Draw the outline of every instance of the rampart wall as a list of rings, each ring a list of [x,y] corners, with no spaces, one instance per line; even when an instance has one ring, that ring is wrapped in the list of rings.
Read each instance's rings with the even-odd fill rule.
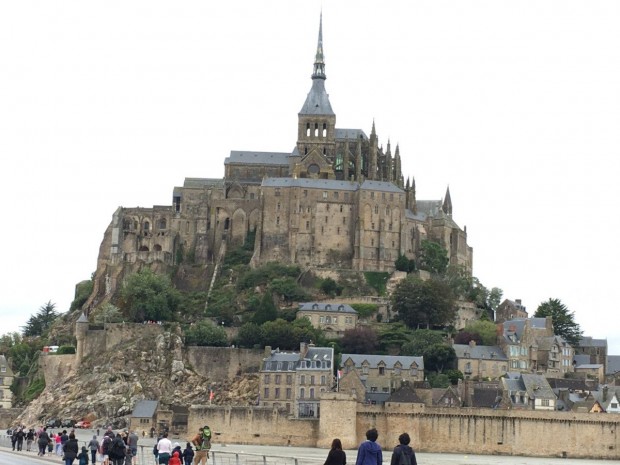
[[[243,373],[253,372],[257,372],[260,366],[264,354],[262,350],[232,348],[228,347],[201,347],[193,346],[186,348],[186,357],[192,369],[196,372],[204,376],[208,375],[210,379],[229,380]]]
[[[404,431],[412,436],[412,446],[420,452],[437,453],[487,454],[600,459],[620,459],[619,440],[620,415],[602,414],[466,409],[426,408],[420,404],[405,404],[389,403],[384,406],[367,406],[355,403],[354,399],[335,393],[328,393],[321,398],[320,420],[299,420],[270,409],[254,407],[238,408],[207,406],[194,406],[190,407],[189,430],[195,430],[204,423],[210,425],[216,434],[217,441],[247,444],[284,445],[327,448],[334,437],[341,438],[344,448],[353,449],[365,439],[365,432],[373,426],[379,430],[379,442],[387,451],[398,443],[397,437]]]

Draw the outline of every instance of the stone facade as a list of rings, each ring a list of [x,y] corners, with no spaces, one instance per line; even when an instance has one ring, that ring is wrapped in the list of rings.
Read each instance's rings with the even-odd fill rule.
[[[499,346],[479,346],[473,340],[468,344],[452,344],[457,358],[457,369],[463,373],[465,379],[474,379],[481,380],[485,378],[496,379],[504,375],[508,370],[508,359]]]
[[[158,271],[169,271],[172,266],[182,263],[201,265],[202,275],[194,276],[204,286],[229,247],[242,243],[249,237],[254,238],[253,266],[274,260],[306,267],[327,267],[368,271],[392,271],[399,254],[416,259],[422,239],[434,240],[447,250],[451,264],[462,266],[471,274],[473,253],[467,242],[466,228],[461,229],[452,218],[452,202],[448,189],[443,200],[416,200],[414,180],[404,182],[399,146],[393,151],[389,141],[384,149],[373,123],[369,136],[361,129],[336,128],[336,117],[325,88],[325,69],[322,40],[319,36],[311,89],[299,114],[295,148],[291,153],[271,152],[232,151],[224,162],[225,174],[223,179],[186,178],[183,186],[173,188],[171,205],[148,208],[117,208],[101,244],[93,292],[85,309],[101,303],[117,289],[126,275],[146,265]]]
[[[515,301],[505,299],[498,307],[496,311],[495,321],[498,323],[502,323],[509,320],[518,319],[524,319],[528,318],[528,314],[526,310],[526,307],[522,305],[521,299],[515,299]]]
[[[356,371],[363,383],[365,387],[367,394],[378,393],[383,393],[389,396],[395,389],[399,388],[404,381],[411,382],[420,381],[424,381],[424,363],[422,357],[379,355],[342,354],[341,365],[345,376],[352,371]]]
[[[343,335],[346,330],[355,328],[358,320],[358,314],[352,307],[346,304],[338,303],[328,303],[309,302],[300,305],[300,309],[297,313],[296,318],[307,318],[313,326],[322,330],[329,337],[339,337]]]
[[[330,347],[315,347],[311,344],[301,343],[299,353],[272,350],[268,345],[265,349],[265,357],[262,361],[260,370],[259,393],[260,405],[284,411],[298,418],[316,418],[320,416],[319,401],[321,394],[332,390],[334,385],[333,372],[334,350]]]

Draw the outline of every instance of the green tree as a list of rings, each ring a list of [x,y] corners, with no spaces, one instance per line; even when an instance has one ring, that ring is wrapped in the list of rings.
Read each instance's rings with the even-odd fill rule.
[[[432,388],[446,388],[451,385],[451,381],[449,376],[445,374],[437,373],[428,373],[428,380]]]
[[[424,367],[425,371],[431,371],[440,372],[451,364],[456,358],[455,352],[446,342],[444,336],[441,332],[425,329],[418,329],[412,333],[410,341],[402,346],[401,355],[420,356],[424,358]]]
[[[340,295],[342,293],[343,287],[337,283],[334,279],[328,277],[322,281],[320,287],[321,291],[327,295],[332,296]]]
[[[237,336],[237,343],[239,347],[252,348],[264,346],[264,336],[262,327],[254,323],[250,322],[242,325],[239,329]]]
[[[396,270],[405,272],[409,273],[415,270],[415,262],[413,259],[409,259],[404,255],[400,254],[395,262],[395,266]]]
[[[216,325],[209,320],[203,320],[189,327],[185,332],[185,344],[188,346],[207,346],[224,347],[228,345],[227,335],[224,329]]]
[[[55,309],[55,305],[49,301],[45,305],[41,306],[37,314],[30,317],[23,328],[23,335],[27,337],[30,336],[39,336],[44,335],[57,317],[58,317],[58,313]]]
[[[435,274],[441,274],[445,273],[449,262],[448,253],[439,243],[427,240],[422,240],[420,247],[420,255],[418,261],[418,265],[420,269],[428,271]]]
[[[463,374],[460,370],[454,369],[450,369],[445,372],[445,375],[449,378],[452,385],[456,385],[458,384],[458,380],[462,380],[464,379],[464,375]]]
[[[379,332],[379,347],[382,352],[387,353],[392,353],[391,351],[395,349],[398,350],[405,344],[409,342],[412,331],[404,324],[398,322],[394,323],[390,323],[382,326]]]
[[[298,284],[294,278],[290,277],[284,277],[282,278],[276,278],[271,281],[269,288],[272,292],[276,294],[284,301],[288,303],[295,301],[301,301],[309,299],[308,293]]]
[[[292,325],[293,337],[295,341],[310,343],[308,342],[318,343],[323,340],[323,335],[321,330],[312,326],[312,324],[309,319],[305,318],[300,318],[295,320],[290,324]]]
[[[277,320],[266,322],[261,326],[264,337],[264,344],[275,348],[279,348],[285,350],[293,350],[299,348],[299,341],[294,340],[293,325],[282,319],[278,318]]]
[[[180,295],[166,276],[159,275],[147,268],[129,276],[121,288],[119,307],[133,322],[141,322],[146,320],[163,321],[172,321],[180,301]]]
[[[273,298],[271,292],[266,292],[261,299],[258,308],[253,316],[251,321],[255,324],[260,325],[268,321],[275,321],[278,317],[278,309],[274,303]]]
[[[398,318],[410,327],[415,328],[437,326],[443,326],[453,323],[456,314],[455,300],[451,289],[445,282],[434,279],[424,281],[415,277],[408,277],[397,286],[392,295],[392,307],[398,314]]]
[[[573,347],[577,347],[582,336],[582,332],[579,325],[575,322],[574,313],[570,311],[559,299],[550,298],[549,300],[540,304],[535,312],[534,317],[545,317],[550,316],[552,319],[554,331],[555,334],[561,336]]]
[[[464,330],[467,332],[475,334],[479,336],[481,341],[480,341],[482,345],[493,346],[497,344],[497,328],[496,324],[490,321],[480,320],[474,320],[467,323]]]
[[[110,303],[106,303],[100,308],[95,311],[93,319],[94,323],[98,324],[113,323],[117,323],[123,321],[123,316],[119,308],[114,305]]]
[[[371,328],[367,326],[358,326],[358,327],[344,331],[343,335],[339,343],[343,353],[362,354],[371,354],[375,352],[378,346],[378,337],[376,332]]]

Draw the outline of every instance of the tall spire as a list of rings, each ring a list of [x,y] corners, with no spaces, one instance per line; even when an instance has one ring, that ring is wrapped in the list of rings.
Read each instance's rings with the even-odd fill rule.
[[[314,65],[314,71],[311,79],[326,79],[325,70],[325,66],[323,50],[322,27],[322,11],[320,17],[320,23],[318,39],[317,48]]]
[[[446,192],[444,200],[442,207],[442,209],[448,216],[452,216],[452,205],[449,187],[448,185]]]

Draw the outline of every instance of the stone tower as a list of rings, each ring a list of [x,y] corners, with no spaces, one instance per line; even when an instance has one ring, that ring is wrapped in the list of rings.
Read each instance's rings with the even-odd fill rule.
[[[76,328],[75,330],[77,342],[77,353],[76,360],[78,366],[81,362],[84,355],[84,349],[85,341],[88,329],[88,319],[83,312],[76,322]]]

